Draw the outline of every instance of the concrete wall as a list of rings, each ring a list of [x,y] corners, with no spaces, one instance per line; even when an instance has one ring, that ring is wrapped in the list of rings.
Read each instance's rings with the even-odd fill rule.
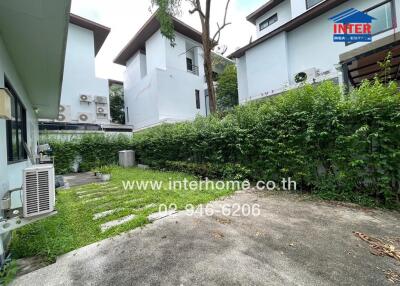
[[[146,43],[146,54],[145,59],[147,70],[147,75],[143,77],[141,76],[143,68],[143,57],[138,53],[131,58],[128,62],[125,74],[124,86],[125,92],[125,105],[128,109],[126,118],[129,119],[126,124],[133,125],[135,131],[156,125],[163,122],[174,122],[186,120],[191,120],[199,114],[205,115],[204,70],[202,63],[202,51],[199,44],[178,33],[176,35],[176,45],[172,47],[169,41],[161,35],[159,30]],[[199,75],[193,74],[187,71],[186,60],[186,50],[191,47],[191,55],[194,59],[193,64],[199,66]],[[195,90],[200,90],[200,94],[201,110],[196,109],[196,103]]]
[[[64,76],[61,100],[61,104],[65,106],[71,106],[71,120],[68,122],[78,122],[79,113],[87,113],[92,115],[93,121],[87,123],[110,123],[110,118],[109,105],[105,106],[108,111],[108,117],[97,117],[96,112],[96,105],[94,102],[90,104],[80,102],[80,94],[109,97],[109,93],[108,80],[96,78],[95,71],[95,62],[94,39],[93,32],[75,25],[69,23],[69,28],[65,61]]]
[[[299,72],[315,68],[321,74],[327,74],[320,79],[337,77],[335,65],[339,63],[339,55],[346,52],[367,44],[368,43],[356,43],[346,46],[345,43],[333,43],[333,24],[329,18],[349,8],[355,8],[359,10],[363,10],[383,2],[380,0],[353,0],[345,3],[288,33],[284,32],[247,51],[243,57],[237,60],[238,67],[239,98],[241,103],[254,99],[282,92],[289,85],[294,86],[294,76]],[[373,37],[373,41],[390,35],[399,30],[396,28]],[[395,0],[396,15],[400,15],[400,0]]]
[[[10,82],[13,86],[26,109],[27,121],[27,140],[28,146],[32,153],[36,155],[36,145],[39,139],[38,136],[37,119],[27,93],[15,67],[10,57],[0,35],[0,87],[4,87],[4,76],[7,76]],[[23,169],[31,165],[29,160],[22,162],[8,165],[7,158],[6,129],[6,121],[0,118],[0,200],[7,191],[12,189],[21,188],[23,183]],[[18,198],[18,193],[13,198],[13,206],[17,207],[22,204]]]

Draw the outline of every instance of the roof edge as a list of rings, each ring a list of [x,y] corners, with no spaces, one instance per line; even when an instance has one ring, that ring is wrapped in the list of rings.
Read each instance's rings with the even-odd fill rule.
[[[246,20],[250,22],[255,25],[256,24],[256,20],[266,14],[267,12],[281,3],[285,1],[283,0],[269,0],[268,2],[263,5],[246,17]]]

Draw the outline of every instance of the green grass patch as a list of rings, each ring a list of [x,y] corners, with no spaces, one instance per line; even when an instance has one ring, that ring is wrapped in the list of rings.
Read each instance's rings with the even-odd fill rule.
[[[160,205],[176,204],[178,210],[184,210],[188,204],[196,206],[230,194],[235,190],[220,190],[215,189],[203,190],[169,190],[169,181],[182,181],[186,179],[190,181],[200,181],[196,177],[182,173],[170,172],[162,172],[150,170],[113,168],[111,182],[104,184],[93,184],[60,191],[57,195],[57,215],[22,228],[14,232],[11,247],[14,258],[37,256],[43,256],[52,261],[58,256],[79,248],[142,226],[148,223],[147,216],[158,211]],[[123,181],[163,182],[163,190],[152,189],[149,185],[146,189],[139,190],[136,186],[133,190],[124,190]],[[131,214],[137,215],[135,219],[127,223],[102,233],[100,227],[103,223],[124,217]],[[122,209],[113,214],[98,220],[93,220],[94,214],[115,209]]]

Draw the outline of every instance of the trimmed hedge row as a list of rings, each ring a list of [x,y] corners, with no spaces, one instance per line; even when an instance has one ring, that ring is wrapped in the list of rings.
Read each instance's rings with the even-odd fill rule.
[[[324,198],[346,200],[361,203],[383,202],[386,206],[399,204],[400,173],[400,95],[395,84],[386,86],[378,82],[372,83],[366,82],[347,96],[343,96],[338,86],[329,81],[316,87],[308,86],[291,91],[284,95],[260,102],[254,102],[237,108],[222,118],[215,117],[199,118],[193,122],[159,126],[135,135],[134,140],[135,149],[146,164],[164,164],[166,168],[196,170],[201,173],[221,174],[225,177],[245,177],[251,180],[278,181],[289,176],[296,181],[302,190],[317,192]],[[170,161],[176,161],[172,166]]]
[[[79,166],[79,171],[84,172],[100,167],[119,163],[118,162],[118,152],[122,150],[133,149],[132,140],[128,137],[123,135],[119,136],[91,135],[86,135],[70,141],[54,140],[48,142],[52,148],[55,159],[55,169],[57,174],[66,174],[74,171],[74,165]]]
[[[138,133],[131,139],[124,137],[84,137],[80,140],[69,142],[50,142],[56,154],[56,167],[58,172],[68,172],[72,162],[78,154],[82,157],[81,170],[84,171],[99,166],[116,163],[118,151],[124,149],[134,149],[142,163],[161,168],[191,172],[208,178],[243,179],[268,181],[291,177],[303,191],[312,191],[327,199],[349,200],[357,203],[370,204],[379,202],[389,206],[399,205],[400,193],[400,95],[395,84],[385,85],[378,82],[372,83],[366,82],[347,96],[343,96],[338,86],[328,81],[318,86],[307,86],[288,92],[284,95],[238,107],[223,117],[198,118],[193,122],[163,125]]]

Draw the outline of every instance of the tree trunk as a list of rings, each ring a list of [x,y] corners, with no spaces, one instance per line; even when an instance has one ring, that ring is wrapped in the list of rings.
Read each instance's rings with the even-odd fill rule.
[[[204,53],[204,63],[205,75],[207,83],[208,90],[209,102],[210,112],[215,114],[216,110],[216,97],[214,85],[213,80],[213,69],[212,64],[211,51],[209,50],[205,50]]]

